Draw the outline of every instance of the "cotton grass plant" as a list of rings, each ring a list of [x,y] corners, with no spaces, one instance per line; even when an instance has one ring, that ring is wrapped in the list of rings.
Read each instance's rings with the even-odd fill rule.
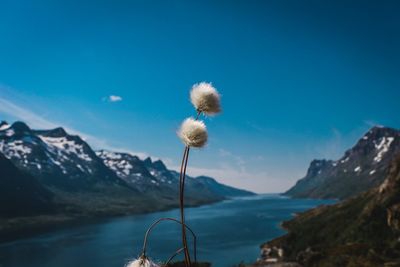
[[[184,148],[183,156],[180,169],[179,188],[179,202],[180,216],[179,220],[172,218],[162,218],[153,223],[146,232],[141,256],[137,259],[128,263],[127,267],[156,267],[167,266],[173,259],[176,256],[182,252],[184,253],[184,261],[186,267],[192,267],[191,257],[188,245],[186,233],[187,229],[192,234],[194,243],[193,246],[195,263],[197,262],[196,241],[196,236],[192,230],[185,223],[184,203],[185,183],[186,173],[190,149],[193,148],[201,148],[206,145],[208,138],[207,129],[204,122],[199,119],[201,115],[210,116],[218,114],[221,110],[220,100],[220,96],[217,90],[213,87],[211,83],[201,82],[193,85],[190,94],[190,99],[197,113],[195,118],[189,117],[183,121],[177,133],[185,147]],[[155,226],[164,221],[171,221],[181,225],[182,245],[163,265],[159,265],[150,260],[146,254],[147,243],[148,237]]]
[[[204,122],[196,120],[192,118],[188,118],[183,121],[183,122],[178,132],[178,135],[183,143],[186,145],[184,146],[200,148],[204,146],[207,142],[208,136],[207,130],[205,125]]]
[[[160,267],[160,265],[158,265],[146,257],[143,257],[143,256],[127,264],[126,267]]]
[[[216,89],[210,84],[212,83],[202,82],[197,84],[193,85],[190,95],[190,98],[192,103],[198,112],[204,113],[206,115],[215,115],[221,111],[220,100],[220,96]]]

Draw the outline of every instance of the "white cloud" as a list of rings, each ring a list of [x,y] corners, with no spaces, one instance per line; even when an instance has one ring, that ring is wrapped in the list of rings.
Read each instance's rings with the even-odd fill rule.
[[[111,95],[107,97],[106,100],[110,102],[119,102],[123,100],[124,99],[120,96],[116,95]]]

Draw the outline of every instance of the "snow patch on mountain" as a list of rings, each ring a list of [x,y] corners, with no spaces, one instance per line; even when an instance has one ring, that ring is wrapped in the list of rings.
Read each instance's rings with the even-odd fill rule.
[[[114,160],[121,159],[122,157],[120,153],[117,153],[104,150],[100,150],[102,151],[97,151],[95,152],[97,156],[101,157],[102,158],[112,159]]]
[[[339,162],[343,163],[341,164],[348,162],[349,161],[349,157],[347,157]]]
[[[32,152],[32,151],[29,147],[25,146],[23,142],[19,140],[8,142],[6,145],[3,139],[1,142],[0,140],[0,151],[4,153],[4,155],[8,158],[13,158],[13,157],[22,159],[28,157],[26,156]]]
[[[16,132],[12,129],[10,129],[6,131],[5,134],[6,136],[10,137],[14,135],[15,133]]]
[[[96,155],[103,159],[104,164],[111,169],[116,172],[118,176],[122,177],[126,177],[130,175],[133,168],[132,164],[130,163],[126,160],[122,159],[122,155],[121,154],[103,150],[101,151],[96,151]]]
[[[10,125],[6,123],[4,125],[3,123],[0,127],[0,131],[3,131],[8,129],[11,125]]]
[[[83,145],[79,144],[72,140],[69,140],[65,137],[51,137],[40,135],[38,137],[48,145],[55,147],[64,151],[69,154],[75,154],[80,158],[87,161],[92,161],[92,158],[87,154],[84,151]]]
[[[394,137],[383,137],[380,142],[379,144],[375,144],[375,148],[378,150],[377,154],[374,158],[375,163],[376,162],[380,162],[382,160],[382,156],[389,150],[391,144],[394,140]]]

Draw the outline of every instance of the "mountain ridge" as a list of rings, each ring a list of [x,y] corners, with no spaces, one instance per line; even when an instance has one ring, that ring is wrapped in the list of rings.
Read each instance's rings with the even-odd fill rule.
[[[105,164],[116,171],[118,175],[128,183],[142,183],[142,190],[157,192],[169,196],[178,196],[179,182],[179,173],[173,170],[168,169],[164,163],[158,159],[154,161],[149,157],[142,161],[137,157],[126,153],[114,152],[100,150],[96,152],[98,156],[104,160]],[[248,196],[255,193],[241,189],[237,189],[217,182],[214,178],[202,176],[193,177],[186,175],[185,190],[187,195],[194,199],[200,199],[204,197],[217,200],[223,200],[219,197]],[[160,187],[165,190],[159,191]],[[133,166],[140,167],[135,169]]]
[[[361,137],[353,147],[346,151],[342,157],[336,161],[330,160],[313,160],[308,168],[306,176],[298,181],[294,186],[283,194],[288,196],[303,198],[335,198],[344,199],[350,197],[367,190],[381,183],[386,174],[391,159],[400,153],[400,131],[396,129],[388,127],[374,127]]]
[[[29,188],[29,184],[36,183],[36,187],[51,195],[47,203],[43,203],[44,208],[47,204],[50,208],[27,213],[24,209],[30,205],[17,205],[18,200],[10,198],[0,203],[0,207],[9,211],[15,208],[14,217],[10,219],[8,215],[0,213],[0,231],[2,238],[6,236],[12,238],[23,233],[78,220],[83,221],[92,218],[123,215],[164,210],[178,207],[179,174],[167,168],[161,160],[154,161],[150,158],[143,160],[136,156],[128,153],[115,152],[102,150],[98,151],[93,150],[84,140],[77,135],[71,135],[60,127],[48,130],[34,130],[23,122],[16,121],[11,125],[3,121],[0,125],[0,156],[4,155],[4,162],[13,166],[15,174],[24,178],[25,185],[21,184],[22,188]],[[189,207],[213,203],[232,196],[224,193],[231,187],[216,183],[208,184],[189,176],[187,180],[186,203]],[[10,177],[0,172],[0,182],[9,181]],[[237,189],[236,194],[252,195],[253,193],[243,190]]]

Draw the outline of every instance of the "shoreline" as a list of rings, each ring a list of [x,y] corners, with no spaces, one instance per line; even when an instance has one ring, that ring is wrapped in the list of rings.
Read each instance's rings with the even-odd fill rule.
[[[291,261],[282,261],[284,257],[285,250],[281,247],[275,246],[276,241],[286,237],[290,232],[290,228],[284,224],[295,219],[302,214],[318,208],[330,206],[334,205],[338,203],[337,199],[312,199],[315,200],[325,200],[336,201],[328,204],[321,204],[303,211],[302,212],[292,213],[292,217],[290,219],[282,221],[278,224],[280,228],[286,232],[279,236],[266,241],[260,245],[260,258],[257,259],[257,261],[249,265],[245,265],[245,267],[304,267],[297,262]],[[289,196],[287,198],[297,199]]]
[[[119,218],[138,215],[142,215],[173,210],[179,208],[179,205],[174,205],[172,206],[167,206],[164,208],[153,210],[133,212],[119,213],[97,216],[78,216],[71,214],[56,214],[40,215],[27,217],[5,218],[0,218],[0,246],[5,244],[10,243],[27,238],[38,236],[56,231],[69,229],[70,228],[87,225],[99,223],[109,220]],[[188,208],[194,208],[209,205],[220,203],[232,198],[226,198],[228,199],[217,200],[196,204],[191,204],[185,206]],[[14,226],[5,227],[5,224],[11,224]]]

